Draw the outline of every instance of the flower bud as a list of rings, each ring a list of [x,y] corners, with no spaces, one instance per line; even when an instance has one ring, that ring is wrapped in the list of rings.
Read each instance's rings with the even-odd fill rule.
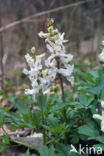
[[[48,32],[50,32],[50,34],[53,30],[53,26],[51,26],[48,28]]]
[[[42,74],[44,78],[47,74],[48,72],[48,71],[47,67],[46,69],[42,70]]]
[[[44,35],[45,33],[41,31],[38,33],[39,37],[44,38]]]
[[[35,47],[32,47],[31,49],[31,53],[34,54],[35,54]]]
[[[50,26],[54,23],[54,19],[50,19],[48,22],[47,26],[49,27]]]

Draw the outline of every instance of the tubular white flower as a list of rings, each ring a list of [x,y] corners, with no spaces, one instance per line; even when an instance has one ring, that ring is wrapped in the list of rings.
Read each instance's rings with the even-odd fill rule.
[[[56,44],[61,45],[64,43],[68,42],[68,40],[64,40],[64,37],[65,33],[61,33],[63,34],[59,33],[58,36],[58,38],[55,42]]]
[[[94,118],[101,120],[102,120],[102,116],[98,114],[94,114],[93,117]]]
[[[73,87],[74,83],[74,77],[72,75],[71,77],[67,77],[67,79],[71,84]]]
[[[23,72],[26,76],[27,75],[29,74],[29,71],[25,68],[24,67]]]
[[[71,76],[71,75],[73,71],[73,67],[75,66],[71,65],[73,66],[68,67],[65,69],[62,68],[58,69],[58,73],[66,77],[67,79],[67,76]]]
[[[70,62],[73,58],[74,57],[70,54],[66,54],[65,47],[64,49],[62,44],[62,47],[58,45],[60,47],[56,48],[58,46],[50,47],[52,46],[48,46],[49,50],[51,50],[52,53],[45,62],[46,66],[51,68],[55,68],[56,69],[56,73],[55,74],[59,73],[60,74],[64,76],[69,81],[70,79],[70,83],[72,79],[72,83],[71,84],[75,83],[74,82],[74,77],[71,78],[72,72],[73,74],[74,66],[75,65],[71,65],[69,64]],[[60,67],[58,70],[57,65],[57,58],[58,58],[60,63],[63,67],[64,68]],[[50,44],[53,45],[53,43]]]
[[[104,49],[103,47],[102,51],[98,56],[99,60],[102,62],[104,62]],[[104,39],[102,42],[102,46],[104,47]]]
[[[50,52],[54,52],[54,49],[48,44],[46,44],[46,46],[49,51]]]
[[[93,115],[93,118],[97,118],[97,119],[101,120],[101,131],[104,132],[104,101],[101,101],[102,113],[102,115],[96,114]]]
[[[102,44],[104,47],[104,41],[103,39]]]
[[[45,62],[45,65],[48,67],[54,67],[55,69],[57,62],[56,64],[55,55],[53,53],[52,56],[51,54]]]
[[[41,32],[37,34],[42,38],[46,37],[44,35],[45,33],[41,31]]]
[[[101,105],[104,109],[104,101],[101,101]]]
[[[29,94],[30,95],[34,94],[35,91],[32,89],[25,89],[25,94]]]
[[[32,68],[34,65],[34,59],[27,53],[25,56],[25,58],[30,68]]]
[[[104,118],[101,122],[101,131],[104,132]]]
[[[59,59],[64,63],[70,63],[68,62],[72,61],[73,57],[73,55],[69,54],[68,53],[66,58],[66,54],[60,54],[62,57]]]
[[[102,51],[98,56],[99,60],[102,62],[104,62],[104,49],[103,47]]]

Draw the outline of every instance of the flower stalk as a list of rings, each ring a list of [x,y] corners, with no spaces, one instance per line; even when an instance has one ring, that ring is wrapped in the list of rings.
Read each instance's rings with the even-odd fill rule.
[[[60,81],[61,91],[63,104],[65,101],[64,90],[62,77],[60,76],[62,75],[58,74]],[[65,108],[63,111],[64,117],[64,121],[66,124],[67,121],[66,112]],[[65,137],[65,144],[67,144],[67,133],[66,131],[64,135]],[[60,63],[58,58],[57,61],[57,68],[60,69]]]
[[[42,125],[45,125],[45,119],[44,112],[43,108],[41,94],[39,100],[40,98],[40,105],[42,118]],[[46,131],[44,127],[43,128],[43,144],[46,145]]]

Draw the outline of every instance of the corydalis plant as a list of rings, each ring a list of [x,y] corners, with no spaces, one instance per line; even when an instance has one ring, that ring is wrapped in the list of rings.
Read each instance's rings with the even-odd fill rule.
[[[39,34],[40,37],[45,39],[47,49],[49,50],[50,54],[50,55],[45,62],[46,67],[49,69],[50,73],[50,74],[54,74],[54,76],[58,76],[60,80],[61,89],[62,93],[62,101],[65,102],[64,92],[63,81],[62,77],[63,77],[73,85],[74,83],[74,77],[72,75],[74,67],[74,65],[70,65],[70,61],[72,61],[73,57],[71,54],[67,54],[66,51],[64,44],[65,43],[68,41],[64,39],[65,32],[61,34],[58,30],[59,29],[55,29],[53,25],[54,21],[55,20],[51,19],[48,24],[47,27],[47,33],[45,33],[41,31]],[[67,123],[66,109],[64,109],[63,112],[64,122]],[[67,133],[65,133],[65,144],[67,144]]]
[[[31,85],[32,89],[27,89],[25,90],[25,94],[28,94],[36,96],[36,95],[39,96],[40,100],[40,106],[42,117],[42,124],[45,125],[45,113],[44,115],[42,100],[41,95],[45,93],[50,86],[51,88],[54,83],[56,75],[57,76],[59,76],[61,86],[62,94],[62,99],[64,103],[64,91],[62,78],[61,76],[65,77],[65,78],[73,84],[74,83],[74,79],[72,75],[74,67],[74,65],[70,65],[70,61],[72,60],[73,56],[70,54],[66,54],[65,46],[62,44],[67,42],[68,41],[64,40],[64,33],[62,34],[57,30],[59,29],[54,29],[53,25],[54,21],[51,19],[49,23],[51,23],[52,24],[48,24],[47,30],[48,32],[46,33],[40,32],[39,35],[41,38],[45,38],[46,43],[47,43],[46,45],[50,53],[50,56],[46,59],[45,64],[46,68],[45,69],[43,68],[41,60],[44,56],[45,54],[40,55],[36,56],[35,54],[35,50],[34,46],[31,50],[31,56],[30,54],[26,54],[25,57],[27,63],[29,67],[29,71],[28,69],[24,69],[23,71],[29,78],[31,82]],[[46,135],[45,128],[43,128],[43,139],[45,145],[46,143]],[[65,119],[65,123],[66,121],[66,110],[64,110],[64,114],[63,115]],[[67,140],[67,135],[66,138]]]

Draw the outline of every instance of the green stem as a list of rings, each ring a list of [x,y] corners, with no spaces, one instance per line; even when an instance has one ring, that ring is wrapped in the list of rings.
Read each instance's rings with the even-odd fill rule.
[[[11,141],[20,145],[22,145],[29,148],[34,150],[37,151],[38,151],[38,149],[31,145],[27,143],[19,141],[20,140],[16,140],[12,138],[10,138]]]
[[[42,121],[42,125],[45,125],[45,120],[43,108],[41,97],[40,95],[40,105],[41,109]],[[46,145],[46,132],[44,126],[43,129],[43,144]]]
[[[61,75],[59,74],[60,83],[62,95],[62,99],[63,103],[65,102],[64,89],[63,85],[63,81]],[[64,120],[66,124],[67,121],[66,112],[65,108],[63,112],[64,116]],[[60,63],[58,58],[57,60],[57,67],[59,70],[60,67]],[[67,144],[67,137],[68,139],[67,133],[65,133],[65,144]]]
[[[64,93],[63,81],[61,77],[61,75],[59,75],[61,87],[62,95],[62,101],[65,102]],[[65,124],[67,122],[66,111],[66,109],[63,110],[64,118]],[[67,144],[67,143],[68,139],[67,141],[68,137],[67,132],[65,132],[65,144]]]
[[[54,138],[47,142],[47,144],[53,143],[54,142],[62,136],[69,130],[72,129],[70,128],[74,125],[74,121],[70,126],[63,131],[60,135]]]

